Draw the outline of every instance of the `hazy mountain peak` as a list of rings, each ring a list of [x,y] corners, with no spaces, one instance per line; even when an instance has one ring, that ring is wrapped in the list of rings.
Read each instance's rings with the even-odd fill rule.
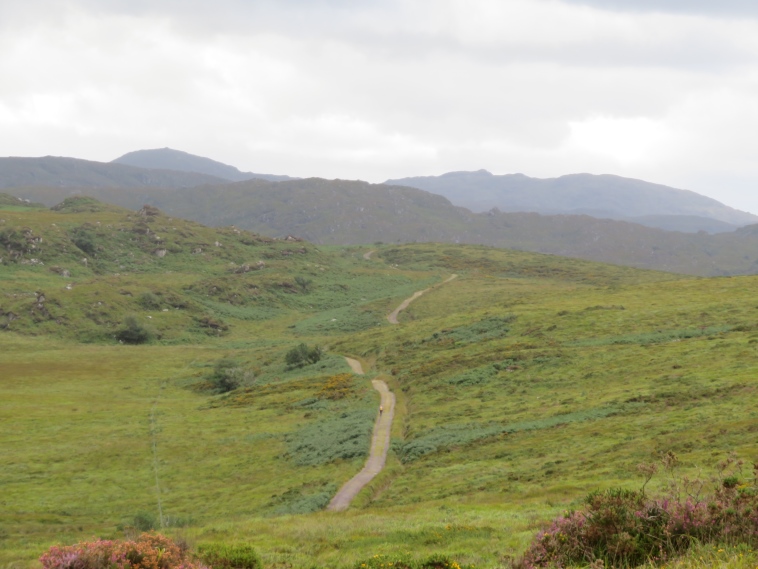
[[[130,152],[114,160],[112,162],[150,169],[160,169],[200,173],[210,175],[230,181],[241,181],[258,178],[273,181],[295,179],[284,175],[259,174],[250,172],[242,172],[238,168],[208,158],[195,155],[182,151],[165,147],[157,149],[147,149]]]
[[[744,225],[758,223],[758,216],[729,207],[713,199],[693,192],[615,175],[598,175],[580,173],[545,179],[533,178],[520,174],[494,175],[485,170],[446,173],[439,176],[414,177],[390,180],[384,183],[418,188],[447,197],[453,204],[471,209],[476,212],[485,212],[494,207],[506,212],[534,212],[544,214],[587,214],[595,217],[626,220],[662,228],[713,231],[725,231]],[[672,218],[677,216],[687,216],[681,223]]]
[[[458,178],[481,177],[491,178],[494,175],[486,169],[480,169],[475,171],[454,171],[443,174],[439,177],[444,178]],[[429,178],[434,178],[432,177],[426,177]]]

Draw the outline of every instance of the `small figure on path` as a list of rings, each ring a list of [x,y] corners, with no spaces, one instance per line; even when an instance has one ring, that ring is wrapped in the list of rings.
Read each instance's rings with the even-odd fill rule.
[[[379,410],[380,416],[381,416],[383,412],[383,407],[381,404]]]

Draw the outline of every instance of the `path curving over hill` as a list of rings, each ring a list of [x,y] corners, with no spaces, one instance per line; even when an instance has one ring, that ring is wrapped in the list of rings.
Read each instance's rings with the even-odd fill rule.
[[[371,255],[375,252],[375,250],[371,250],[363,254],[363,258],[366,260],[370,260],[371,259]]]
[[[416,292],[409,298],[405,300],[391,313],[387,316],[387,320],[392,324],[399,324],[397,319],[400,312],[406,309],[410,304],[412,302],[425,293],[435,288],[451,281],[457,277],[457,274],[453,274],[447,279],[438,285]]]
[[[390,432],[394,414],[395,396],[389,389],[384,381],[376,379],[372,380],[373,387],[381,394],[381,404],[384,410],[377,419],[374,428],[369,457],[363,469],[346,483],[342,487],[333,498],[326,509],[332,511],[343,511],[347,509],[354,498],[384,467],[390,443]],[[363,374],[362,366],[357,360],[350,358],[344,358],[356,374]]]

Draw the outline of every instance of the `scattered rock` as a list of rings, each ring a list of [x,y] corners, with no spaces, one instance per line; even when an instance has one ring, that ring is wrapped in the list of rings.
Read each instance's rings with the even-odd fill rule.
[[[162,248],[152,251],[154,252],[152,253],[158,257],[162,258],[166,256],[167,250]]]
[[[161,211],[157,208],[146,204],[138,211],[138,215],[145,217],[154,217],[160,215]]]

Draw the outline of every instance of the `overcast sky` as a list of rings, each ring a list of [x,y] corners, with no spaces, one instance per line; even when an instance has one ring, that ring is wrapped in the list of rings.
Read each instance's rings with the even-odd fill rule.
[[[485,168],[496,174],[521,172],[539,178],[578,172],[619,174],[696,191],[738,208],[758,212],[758,2],[750,0],[220,0],[2,0],[0,8],[0,156],[56,155],[108,161],[132,150],[166,146],[209,157],[254,172],[378,181],[392,178]]]

